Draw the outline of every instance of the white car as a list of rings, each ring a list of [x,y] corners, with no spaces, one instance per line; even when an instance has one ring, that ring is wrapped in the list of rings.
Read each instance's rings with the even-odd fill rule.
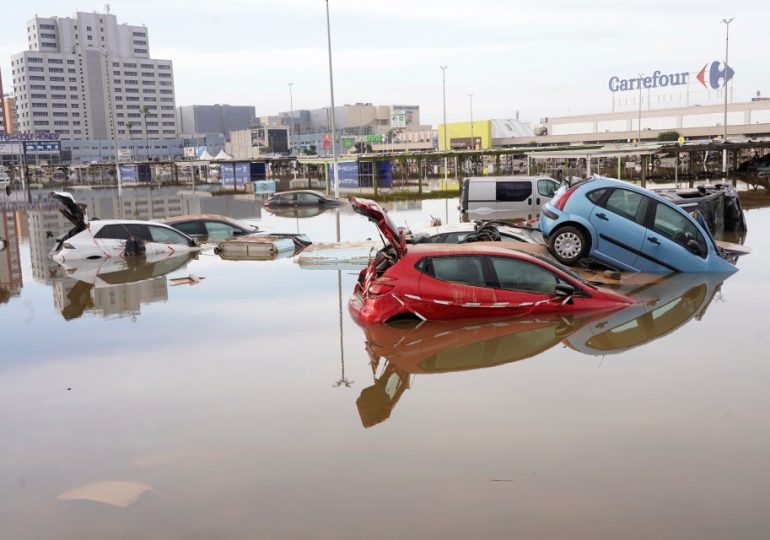
[[[89,221],[84,208],[79,205],[69,193],[55,192],[51,195],[65,206],[61,211],[74,225],[73,229],[58,237],[50,255],[55,261],[61,263],[74,260],[94,260],[113,257],[127,257],[130,252],[139,250],[148,257],[164,254],[169,256],[200,250],[200,246],[195,240],[171,227],[160,223],[132,220],[97,220]],[[127,244],[133,244],[127,251]]]
[[[506,223],[493,221],[479,221],[477,222],[435,226],[413,234],[411,238],[407,237],[407,241],[413,243],[439,243],[454,244],[467,242],[469,236],[479,233],[492,232],[492,237],[477,238],[476,241],[485,240],[497,240],[507,242],[543,243],[542,236],[538,229],[514,226]]]
[[[10,187],[11,181],[7,174],[0,172],[0,194],[10,195],[11,190]]]

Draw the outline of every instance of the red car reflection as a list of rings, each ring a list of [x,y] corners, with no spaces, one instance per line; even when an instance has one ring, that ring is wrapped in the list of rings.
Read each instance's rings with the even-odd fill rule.
[[[494,243],[481,243],[446,245],[433,244],[406,246],[403,228],[399,229],[376,202],[364,199],[351,199],[352,209],[377,224],[387,244],[360,274],[348,306],[354,318],[366,323],[384,322],[403,317],[414,317],[425,320],[460,319],[546,313],[570,313],[578,311],[615,309],[634,303],[631,299],[611,291],[588,284],[575,274],[547,260]]]

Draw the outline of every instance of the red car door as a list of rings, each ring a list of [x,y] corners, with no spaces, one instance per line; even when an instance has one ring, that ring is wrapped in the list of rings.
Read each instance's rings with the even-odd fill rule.
[[[494,274],[496,298],[501,310],[506,310],[500,315],[525,312],[544,312],[564,309],[560,302],[555,299],[556,286],[559,281],[558,276],[546,268],[529,261],[511,257],[493,257],[489,257]],[[506,308],[501,306],[507,304]]]
[[[488,283],[488,269],[485,264],[485,256],[475,255],[449,255],[431,257],[421,260],[421,274],[418,285],[419,294],[409,299],[414,303],[410,304],[418,313],[432,320],[486,316],[493,316],[498,314],[493,305],[497,301],[494,290]]]

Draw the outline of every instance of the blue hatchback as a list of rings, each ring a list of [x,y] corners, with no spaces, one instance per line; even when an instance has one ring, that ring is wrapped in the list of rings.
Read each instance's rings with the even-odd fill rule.
[[[540,229],[548,242],[551,253],[562,263],[573,264],[586,256],[621,270],[659,273],[676,272],[734,272],[738,269],[723,257],[711,234],[685,211],[652,192],[629,183],[609,178],[595,177],[569,187],[541,208]]]

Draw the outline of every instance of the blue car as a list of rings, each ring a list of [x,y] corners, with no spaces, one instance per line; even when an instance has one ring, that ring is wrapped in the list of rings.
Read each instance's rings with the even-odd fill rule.
[[[724,258],[709,231],[682,209],[652,192],[623,181],[600,176],[573,185],[556,195],[553,200],[542,207],[539,225],[554,257],[564,264],[573,265],[586,256],[620,270],[658,273],[679,272],[734,272],[738,269]]]

